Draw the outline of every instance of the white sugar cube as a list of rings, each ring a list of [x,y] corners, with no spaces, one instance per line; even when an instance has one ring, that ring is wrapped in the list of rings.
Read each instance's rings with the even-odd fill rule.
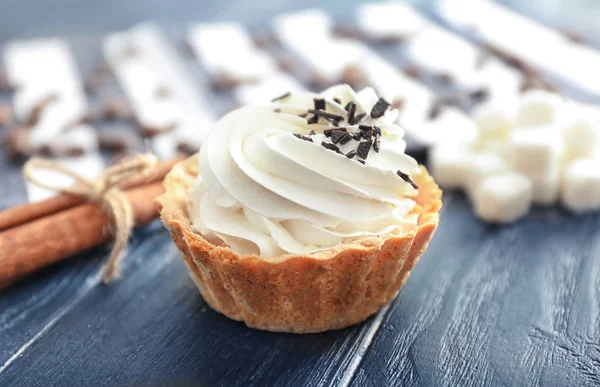
[[[543,174],[533,175],[528,177],[531,179],[533,192],[533,203],[541,205],[551,205],[556,203],[559,195],[560,181],[560,176],[561,172],[558,160],[553,166]]]
[[[532,185],[530,180],[523,175],[512,172],[507,172],[502,174],[492,176],[485,179],[479,184],[471,196],[477,216],[485,221],[495,223],[510,223],[522,217],[527,214],[531,206],[532,198]]]
[[[513,147],[511,142],[507,139],[494,139],[490,141],[482,141],[480,138],[479,141],[478,150],[482,152],[489,152],[494,153],[502,157],[507,164],[511,169],[514,169],[515,163],[514,147]]]
[[[469,195],[471,195],[480,183],[488,177],[504,173],[509,171],[509,167],[505,160],[499,154],[489,152],[485,153],[478,153],[473,155],[470,159],[470,164],[467,171],[466,182]]]
[[[466,144],[456,145],[458,144],[441,144],[430,148],[429,155],[429,167],[433,177],[434,177],[439,185],[445,188],[465,188],[467,184],[467,178],[472,164],[473,152],[470,146]]]
[[[519,105],[516,120],[517,125],[521,127],[530,127],[548,125],[552,124],[555,120],[557,111],[560,107],[561,101],[558,95],[546,91],[538,90],[533,90],[522,95]]]
[[[525,130],[516,130],[511,133],[510,140],[513,150],[515,165],[515,169],[519,172],[529,176],[543,175],[555,166],[562,154],[562,146],[559,133],[554,127],[542,127],[540,128]]]
[[[573,212],[580,213],[588,211],[600,210],[600,157],[595,157],[576,160],[568,164],[564,172],[562,180],[561,198],[564,205]]]
[[[478,137],[485,140],[492,139],[503,139],[507,138],[510,132],[512,124],[511,120],[506,111],[489,104],[485,104],[476,109],[473,114],[473,118],[477,126],[478,133]]]
[[[592,120],[584,117],[578,117],[563,127],[561,133],[566,157],[570,159],[586,157],[591,156],[596,148],[598,147],[598,128]]]

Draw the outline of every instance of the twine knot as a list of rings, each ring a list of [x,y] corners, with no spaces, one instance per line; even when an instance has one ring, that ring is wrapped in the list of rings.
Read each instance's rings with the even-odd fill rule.
[[[145,153],[123,160],[115,165],[108,168],[96,178],[90,179],[75,172],[57,161],[38,158],[32,158],[24,165],[23,172],[25,178],[41,188],[79,196],[90,202],[100,205],[110,217],[114,242],[110,255],[104,270],[103,277],[104,283],[108,283],[119,276],[122,257],[134,225],[134,215],[132,206],[126,195],[119,187],[124,180],[131,178],[145,175],[152,171],[158,162],[157,157],[150,153]],[[43,182],[35,177],[34,169],[43,169],[60,173],[74,179],[75,183],[67,188]]]

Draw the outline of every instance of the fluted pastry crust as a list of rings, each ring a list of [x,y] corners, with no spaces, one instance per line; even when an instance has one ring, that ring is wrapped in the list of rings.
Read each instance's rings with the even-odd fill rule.
[[[418,226],[403,235],[387,235],[363,237],[325,251],[304,255],[287,254],[275,259],[266,260],[257,256],[236,254],[229,247],[212,245],[193,229],[188,213],[188,194],[198,174],[198,156],[194,155],[175,166],[165,179],[165,193],[156,199],[162,220],[182,254],[191,276],[207,303],[214,309],[235,320],[242,320],[250,327],[266,330],[300,333],[318,332],[342,328],[361,322],[392,301],[427,247],[438,225],[441,205],[441,191],[424,168],[422,174],[415,179],[419,187],[416,210],[419,214]]]

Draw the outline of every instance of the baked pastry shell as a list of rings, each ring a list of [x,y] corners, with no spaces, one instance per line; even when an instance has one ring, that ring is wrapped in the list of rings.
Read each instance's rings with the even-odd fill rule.
[[[181,253],[192,278],[206,302],[215,310],[234,320],[244,321],[248,327],[271,331],[309,333],[343,328],[365,320],[394,299],[420,257],[425,251],[438,225],[441,205],[441,191],[423,167],[422,174],[415,179],[419,186],[416,211],[419,215],[417,227],[401,235],[387,235],[363,237],[321,252],[303,255],[290,254],[267,260],[254,255],[239,255],[226,245],[220,246],[209,243],[193,228],[188,212],[188,195],[199,173],[197,154],[174,166],[164,181],[165,192],[156,200],[161,219]]]

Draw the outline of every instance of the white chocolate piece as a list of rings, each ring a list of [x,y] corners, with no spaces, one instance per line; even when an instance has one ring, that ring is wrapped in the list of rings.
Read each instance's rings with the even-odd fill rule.
[[[236,100],[242,104],[246,104],[268,102],[272,99],[284,94],[284,93],[304,90],[304,86],[287,74],[279,73],[274,74],[274,75],[256,83],[240,85],[234,91]]]
[[[192,133],[194,139],[202,139],[209,132],[214,122],[214,117],[204,95],[199,90],[177,52],[161,29],[154,24],[141,24],[127,31],[110,35],[104,42],[104,55],[124,90],[138,120],[144,125],[166,131],[175,124],[175,129],[164,136],[159,136],[151,142],[161,149],[161,154],[170,157],[177,153],[178,140],[183,134]],[[157,91],[164,86],[168,91],[168,96],[159,96]],[[130,46],[136,50],[133,55],[123,55]],[[192,132],[187,128],[195,128]]]
[[[560,97],[556,94],[541,90],[535,90],[526,93],[521,96],[520,104],[517,111],[516,124],[521,127],[530,127],[548,125],[552,125],[555,121],[557,112],[561,105]]]
[[[584,45],[573,44],[561,33],[523,16],[498,3],[487,0],[440,0],[437,4],[437,12],[444,20],[455,28],[471,33],[475,32],[481,40],[535,67],[562,78],[580,90],[595,96],[600,95],[600,79],[595,75],[600,64],[600,55],[598,51]]]
[[[596,156],[597,157],[575,160],[568,164],[566,168],[562,179],[561,198],[563,205],[570,210],[577,213],[600,210],[600,158]]]
[[[511,134],[510,139],[514,154],[515,162],[515,170],[528,176],[535,176],[547,174],[555,167],[557,162],[562,156],[562,148],[559,135],[554,127],[543,127],[535,129],[521,130],[516,129]]]
[[[477,187],[471,197],[473,202],[476,215],[484,221],[492,223],[501,223],[501,224],[514,222],[528,213],[530,209],[532,200],[532,185],[529,179],[522,175],[512,172],[505,173],[491,176],[483,180]]]
[[[251,38],[243,26],[237,23],[208,23],[195,25],[188,31],[188,41],[194,52],[212,77],[226,76],[239,82],[252,81],[262,79],[277,70],[273,59],[265,52],[256,48]]]
[[[100,154],[96,152],[92,152],[81,156],[67,157],[56,159],[68,168],[81,175],[89,178],[93,178],[102,172],[104,168],[104,162]],[[74,183],[73,179],[58,172],[46,170],[34,170],[33,173],[35,177],[45,183],[62,187],[68,187]],[[37,186],[30,182],[26,182],[26,189],[28,198],[30,202],[43,200],[56,195],[57,192],[44,189]]]
[[[591,119],[584,117],[580,117],[573,120],[562,128],[561,132],[564,145],[565,155],[568,159],[582,158],[591,156],[599,146],[598,141],[599,132],[598,128]]]
[[[18,87],[14,95],[15,114],[19,120],[26,121],[30,118],[32,111],[46,98],[52,96],[56,98],[42,110],[37,124],[32,128],[31,141],[33,147],[46,144],[62,131],[83,117],[87,109],[87,103],[76,64],[70,49],[64,41],[57,39],[39,39],[27,41],[15,41],[7,44],[3,51],[4,59],[6,63],[8,77],[12,85]]]
[[[473,114],[473,118],[477,127],[478,137],[479,138],[485,141],[494,140],[502,140],[508,138],[512,125],[512,120],[505,111],[490,104],[485,104],[478,107]]]
[[[411,61],[435,73],[449,75],[456,79],[459,79],[470,76],[474,73],[477,61],[480,55],[480,50],[475,46],[461,37],[438,27],[432,26],[428,26],[412,39],[408,42],[407,53]]]
[[[468,194],[471,195],[476,191],[478,185],[484,180],[489,177],[504,173],[509,171],[509,167],[506,161],[498,154],[489,152],[485,153],[477,153],[470,157],[469,158],[469,164],[466,177],[466,189]]]
[[[473,163],[473,152],[468,144],[463,144],[459,145],[453,144],[441,144],[430,148],[428,155],[430,172],[440,186],[444,188],[466,188],[468,180],[468,175]]]
[[[423,16],[406,3],[392,0],[384,2],[362,4],[358,7],[356,16],[358,25],[362,32],[371,39],[379,40],[392,39],[400,39],[414,35],[424,28],[427,23]]]

